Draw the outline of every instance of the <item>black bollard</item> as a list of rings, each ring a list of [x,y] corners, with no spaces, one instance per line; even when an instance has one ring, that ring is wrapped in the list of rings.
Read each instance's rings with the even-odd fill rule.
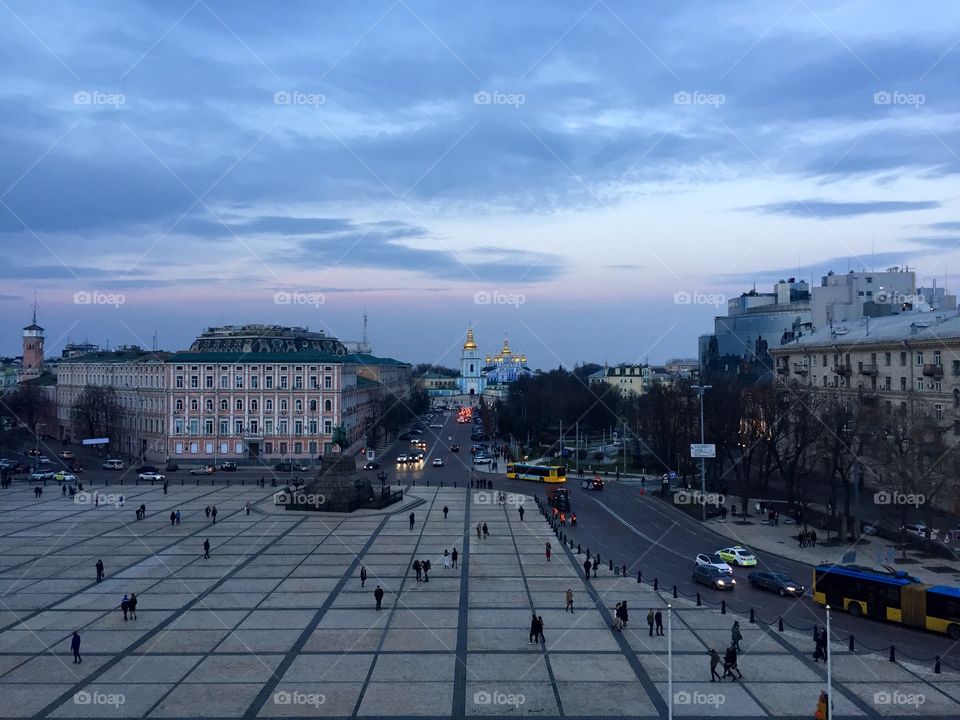
[[[935,674],[941,674],[941,661],[940,656],[936,656],[934,671]]]
[[[892,662],[896,662],[895,649],[896,648],[892,645],[890,646],[889,661]]]
[[[619,576],[619,567],[618,565],[615,569],[615,576]]]
[[[849,638],[848,645],[849,652],[855,652],[855,639],[853,635],[851,634]]]
[[[581,548],[580,544],[577,544],[577,554],[581,554]]]
[[[698,592],[697,591],[696,598],[696,604],[698,607],[702,606],[701,597],[700,593]]]
[[[624,565],[622,567],[622,573],[621,573],[625,578],[627,574],[627,567],[628,566]]]
[[[725,600],[722,600],[721,603],[721,614],[726,614],[726,609]]]
[[[783,620],[781,616],[778,620],[778,631],[783,632],[784,630]],[[851,642],[852,640],[852,635],[851,637]]]
[[[752,625],[756,623],[755,615],[755,611],[752,607],[750,610],[750,617],[749,621]]]
[[[658,591],[658,580],[656,577],[654,580],[653,587],[654,591]]]
[[[612,571],[614,570],[613,561],[611,560],[613,559],[609,560],[609,570]]]
[[[642,571],[638,570],[637,575],[637,584],[642,583]]]
[[[813,628],[813,632],[814,636],[813,639],[815,643],[819,636],[819,628],[815,625]]]
[[[673,584],[672,592],[674,600],[678,597],[678,593],[677,586]]]

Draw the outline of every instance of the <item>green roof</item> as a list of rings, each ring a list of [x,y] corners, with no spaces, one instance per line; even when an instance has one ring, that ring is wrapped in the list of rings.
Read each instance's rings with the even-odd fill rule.
[[[56,359],[57,364],[84,363],[90,363],[94,362],[103,363],[111,362],[124,363],[134,361],[149,361],[164,362],[171,355],[167,351],[143,351],[98,351],[86,353],[73,357]]]
[[[42,386],[52,386],[57,384],[56,376],[51,373],[44,373],[37,377],[26,380],[21,384],[28,384]]]

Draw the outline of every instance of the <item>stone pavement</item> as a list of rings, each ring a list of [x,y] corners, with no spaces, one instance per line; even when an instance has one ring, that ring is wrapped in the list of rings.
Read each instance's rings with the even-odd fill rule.
[[[72,718],[437,717],[666,717],[669,699],[678,717],[811,717],[825,678],[824,666],[811,662],[811,639],[743,624],[742,683],[710,684],[707,647],[726,648],[733,617],[672,600],[673,694],[668,693],[667,638],[648,635],[645,609],[667,605],[648,585],[601,570],[598,578],[585,582],[580,558],[562,548],[528,497],[526,522],[520,523],[514,496],[506,506],[490,504],[491,492],[416,487],[415,527],[410,529],[407,510],[348,518],[281,512],[271,505],[269,488],[175,486],[167,497],[157,488],[128,488],[125,508],[76,504],[56,496],[38,502],[23,488],[0,495],[0,717]],[[837,717],[960,717],[960,676],[849,654],[836,645],[833,658]],[[611,606],[625,599],[632,611],[628,630],[611,632]],[[124,621],[117,604],[128,591],[139,595],[138,619]],[[527,643],[532,611],[544,619],[546,646]],[[431,559],[429,582],[417,582],[410,567],[414,558]],[[68,643],[73,629],[81,632],[83,664],[73,664]],[[461,568],[444,569],[442,551],[458,548]],[[95,559],[103,558],[108,578],[93,583]],[[373,588],[386,590],[382,611],[374,610]],[[575,614],[564,612],[564,591],[574,592]],[[208,503],[220,510],[215,526],[203,516]],[[182,526],[170,526],[170,509],[183,510]],[[147,519],[134,521],[134,507],[146,503]],[[486,522],[491,536],[478,540],[475,527]],[[203,539],[211,539],[211,558],[202,558]],[[358,580],[361,566],[369,572],[365,588]],[[248,517],[242,509],[248,499],[257,507]],[[543,555],[546,541],[553,542],[552,560]]]

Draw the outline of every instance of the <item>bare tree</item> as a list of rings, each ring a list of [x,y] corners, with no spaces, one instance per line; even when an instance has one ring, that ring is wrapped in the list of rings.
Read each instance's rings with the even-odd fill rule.
[[[105,437],[110,437],[120,424],[121,410],[114,388],[107,386],[98,386],[86,385],[71,408],[71,416],[73,424],[78,429],[88,438]]]

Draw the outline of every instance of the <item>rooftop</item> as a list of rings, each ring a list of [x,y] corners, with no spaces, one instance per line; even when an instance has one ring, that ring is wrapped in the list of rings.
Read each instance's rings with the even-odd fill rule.
[[[887,344],[900,341],[940,343],[948,339],[960,339],[960,314],[956,311],[943,312],[910,312],[847,323],[834,323],[832,327],[821,328],[776,348],[771,348],[771,353],[784,353],[802,351],[806,349],[856,345]]]

